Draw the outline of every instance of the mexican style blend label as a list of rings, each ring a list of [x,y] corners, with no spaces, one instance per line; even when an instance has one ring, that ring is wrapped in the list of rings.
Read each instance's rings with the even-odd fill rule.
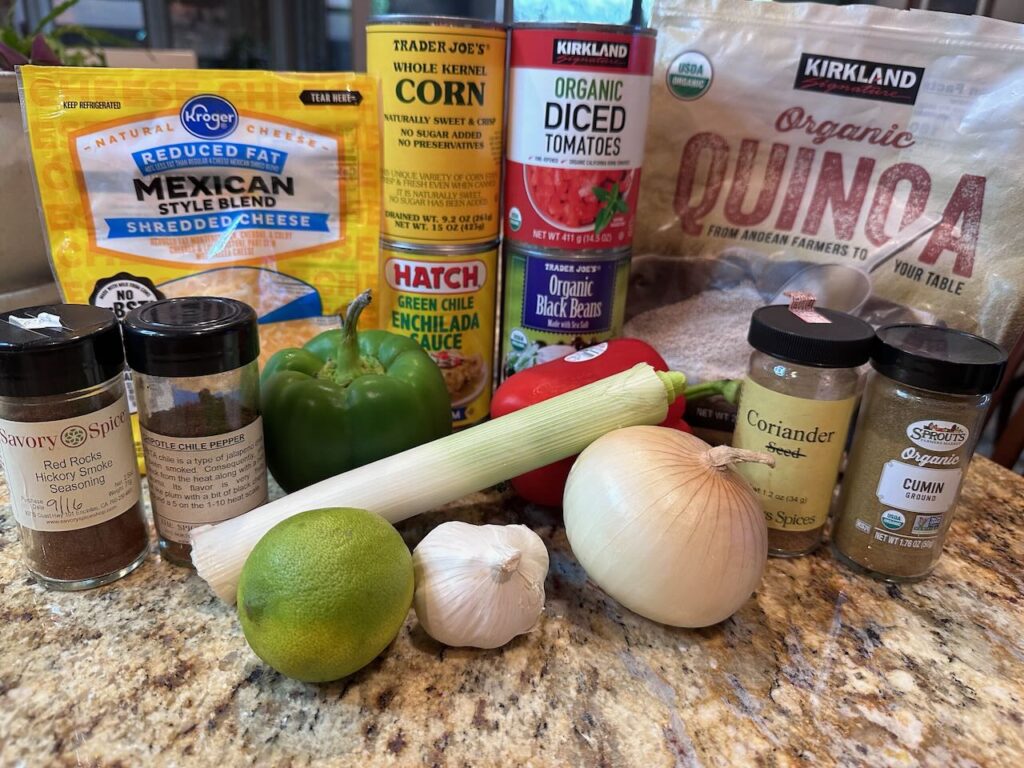
[[[496,315],[497,247],[493,245],[484,248],[442,251],[383,244],[381,270],[381,310],[384,330],[412,337],[429,353],[441,370],[451,399],[453,427],[460,428],[482,421],[489,414]]]
[[[507,245],[505,253],[502,337],[502,376],[508,376],[537,364],[560,358],[576,350],[591,346],[619,335],[624,321],[630,259],[630,250],[552,254],[548,252]]]
[[[521,25],[512,30],[509,83],[509,130],[505,190],[505,237],[534,245],[571,249],[623,248],[631,244],[644,148],[655,40],[653,31],[645,35],[633,29],[590,25]]]
[[[486,243],[498,239],[500,226],[500,190],[505,80],[506,31],[500,25],[469,20],[411,19],[404,23],[390,23],[386,17],[367,26],[367,72],[380,77],[382,110],[383,192],[382,236],[400,241],[425,244]]]

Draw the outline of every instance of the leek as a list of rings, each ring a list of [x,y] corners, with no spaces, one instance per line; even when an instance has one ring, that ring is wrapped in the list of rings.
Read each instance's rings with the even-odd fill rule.
[[[666,418],[668,406],[683,392],[686,377],[676,372],[657,372],[648,364],[639,364],[633,368],[496,419],[327,479],[225,522],[199,527],[191,531],[192,559],[198,573],[224,601],[234,602],[238,579],[246,558],[259,539],[277,523],[304,510],[336,506],[363,508],[374,512],[395,523],[508,479],[578,453],[603,434],[626,426],[658,424]]]

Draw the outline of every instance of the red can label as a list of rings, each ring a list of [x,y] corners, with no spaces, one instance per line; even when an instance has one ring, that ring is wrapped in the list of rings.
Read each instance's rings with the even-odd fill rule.
[[[543,28],[513,28],[510,61],[508,140],[505,192],[506,237],[521,242],[570,250],[624,247],[632,241],[649,105],[655,38],[630,31],[619,32],[581,28]]]

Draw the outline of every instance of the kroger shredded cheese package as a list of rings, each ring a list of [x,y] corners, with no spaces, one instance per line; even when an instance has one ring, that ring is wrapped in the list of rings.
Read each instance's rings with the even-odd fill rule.
[[[265,328],[286,324],[263,336],[264,357],[281,345],[299,344],[360,291],[376,287],[380,196],[377,92],[374,80],[361,74],[30,67],[21,68],[21,94],[54,273],[65,300],[108,307],[121,317],[137,305],[163,297],[218,295],[244,300],[255,308]],[[367,325],[377,325],[373,304],[364,315]]]
[[[109,307],[120,318],[136,306],[162,298],[203,295],[228,296],[254,306],[261,322],[261,360],[284,346],[297,346],[338,321],[334,315],[361,291],[377,285],[380,204],[378,108],[375,80],[362,74],[108,69],[27,66],[20,69],[20,89],[53,271],[65,301]],[[373,304],[361,317],[369,327],[378,324]],[[138,419],[133,419],[138,449]]]

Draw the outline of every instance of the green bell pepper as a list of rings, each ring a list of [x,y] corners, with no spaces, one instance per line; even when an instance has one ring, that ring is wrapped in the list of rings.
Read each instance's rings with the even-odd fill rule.
[[[369,290],[357,297],[348,308],[343,327],[321,333],[299,348],[281,349],[270,358],[261,377],[261,400],[267,461],[270,472],[284,490],[290,492],[451,433],[450,397],[440,370],[422,347],[410,338],[378,330],[356,332],[359,313],[370,301]]]

